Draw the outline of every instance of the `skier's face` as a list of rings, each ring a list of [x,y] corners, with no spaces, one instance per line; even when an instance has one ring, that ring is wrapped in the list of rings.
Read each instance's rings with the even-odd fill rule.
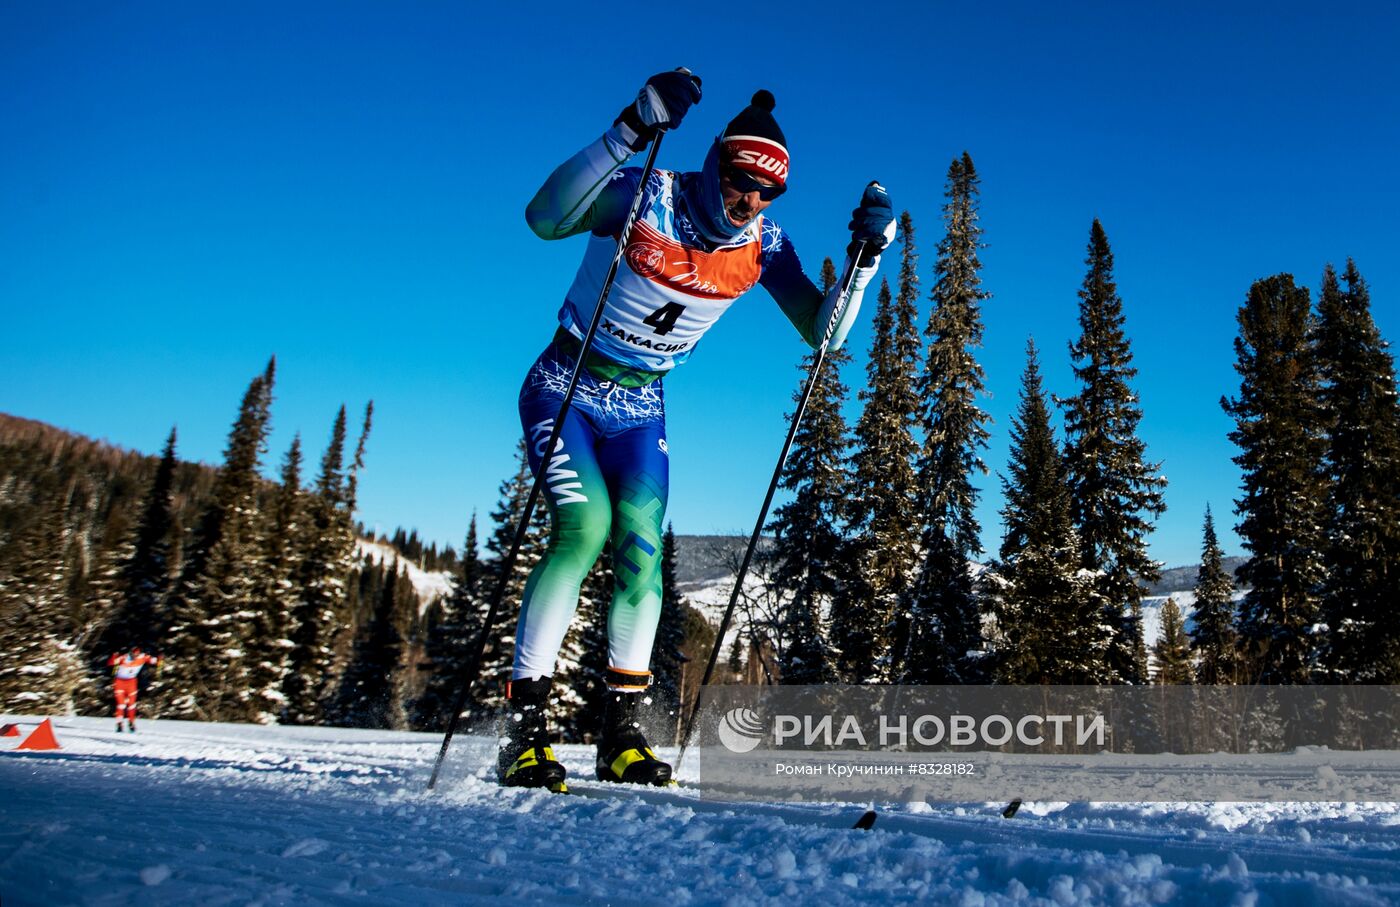
[[[720,186],[726,214],[731,223],[736,226],[745,226],[770,205],[783,188],[768,178],[758,176],[727,164],[720,167]]]

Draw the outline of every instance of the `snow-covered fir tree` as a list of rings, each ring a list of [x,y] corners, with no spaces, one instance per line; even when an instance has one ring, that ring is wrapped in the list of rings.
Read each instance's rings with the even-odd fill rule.
[[[1131,383],[1137,374],[1124,324],[1123,305],[1115,284],[1113,255],[1101,222],[1093,220],[1086,261],[1088,268],[1079,296],[1080,338],[1069,346],[1080,391],[1064,400],[1066,480],[1070,486],[1072,512],[1081,547],[1081,566],[1095,574],[1096,588],[1105,608],[1105,622],[1111,629],[1107,677],[1116,682],[1147,683],[1145,652],[1142,636],[1141,603],[1147,584],[1159,578],[1161,565],[1149,556],[1147,541],[1153,519],[1165,510],[1164,491],[1166,480],[1159,475],[1160,464],[1147,461],[1145,445],[1137,433],[1143,412]]]
[[[851,558],[857,570],[833,607],[832,636],[842,679],[854,683],[871,683],[888,677],[892,624],[907,623],[907,615],[897,613],[909,586],[917,556],[919,520],[915,496],[914,458],[919,448],[913,434],[918,417],[919,403],[915,387],[920,342],[916,322],[917,284],[912,219],[906,211],[900,217],[903,260],[898,297],[892,296],[887,281],[882,280],[873,327],[872,345],[867,366],[868,387],[858,395],[865,404],[854,431],[856,449],[850,498]]]
[[[1222,406],[1236,424],[1229,437],[1241,450],[1233,459],[1243,472],[1243,494],[1235,503],[1241,520],[1236,528],[1250,557],[1238,574],[1249,587],[1240,608],[1239,628],[1249,665],[1247,679],[1267,683],[1300,683],[1309,681],[1315,666],[1317,641],[1312,630],[1318,616],[1318,591],[1322,579],[1323,521],[1327,489],[1322,467],[1326,446],[1316,363],[1309,342],[1312,323],[1308,290],[1295,285],[1292,275],[1282,274],[1255,281],[1238,315],[1239,333],[1234,343],[1241,384],[1238,398],[1222,399]]]
[[[911,683],[960,683],[976,679],[979,668],[967,655],[980,648],[980,614],[968,564],[981,554],[980,526],[975,514],[979,493],[973,473],[988,473],[981,454],[987,447],[989,417],[977,404],[986,393],[984,372],[974,355],[982,344],[981,302],[991,297],[981,285],[979,249],[983,246],[978,207],[980,178],[967,152],[950,163],[945,189],[944,234],[937,247],[936,282],[930,296],[933,305],[925,332],[928,352],[918,386],[924,440],[918,461],[918,506],[923,518],[921,561],[910,597],[912,624],[898,678]]]
[[[1168,597],[1161,611],[1161,637],[1152,649],[1157,668],[1152,680],[1160,684],[1180,684],[1191,683],[1193,679],[1190,645],[1190,640],[1185,630],[1183,616],[1174,597]]]
[[[407,726],[402,685],[406,630],[415,619],[418,600],[412,584],[403,570],[396,555],[386,569],[371,619],[359,634],[354,645],[352,657],[340,677],[339,688],[328,710],[328,717],[333,724],[351,727],[401,729]]]
[[[1326,510],[1325,577],[1322,590],[1322,615],[1330,630],[1325,662],[1337,680],[1384,683],[1400,683],[1400,515],[1400,417],[1394,361],[1371,316],[1370,292],[1353,261],[1348,260],[1341,286],[1330,264],[1324,271],[1314,341],[1320,376],[1327,442],[1325,462],[1332,481]]]
[[[665,739],[673,739],[680,713],[680,691],[683,671],[687,662],[683,649],[685,644],[688,606],[677,585],[677,542],[673,527],[668,523],[662,539],[662,612],[653,649],[652,668],[655,680],[651,692],[658,716],[665,719]]]
[[[780,643],[780,674],[783,684],[829,683],[837,679],[833,654],[828,643],[824,616],[838,597],[840,579],[846,568],[846,541],[841,528],[847,515],[850,486],[847,464],[850,438],[842,410],[848,394],[840,369],[851,360],[844,348],[826,353],[822,369],[817,374],[779,483],[793,498],[777,508],[767,528],[774,536],[773,548],[762,555],[769,560],[772,579],[783,590],[783,606],[776,630]],[[820,270],[824,292],[838,281],[833,263],[828,257]],[[815,351],[804,358],[798,368],[803,375],[810,374],[818,355]],[[799,387],[793,402],[800,402],[803,390]]]
[[[1017,412],[1010,427],[1011,447],[1006,476],[1002,476],[1004,536],[998,560],[985,579],[996,621],[993,659],[995,680],[1012,684],[1082,684],[1103,682],[1108,633],[1102,622],[1102,610],[1088,573],[1080,568],[1079,541],[1072,521],[1070,497],[1043,387],[1034,341],[1027,344],[1027,359]]]
[[[462,555],[458,563],[451,595],[434,605],[427,624],[426,657],[432,667],[423,692],[412,708],[414,729],[436,731],[445,729],[449,712],[466,680],[465,672],[482,620],[482,586],[484,567],[480,559],[477,519],[474,511],[470,520]]]
[[[1236,618],[1234,600],[1235,582],[1223,567],[1223,552],[1219,543],[1211,510],[1208,505],[1204,517],[1202,561],[1195,587],[1194,625],[1190,633],[1197,679],[1203,684],[1226,684],[1238,682],[1238,637],[1235,630]]]
[[[245,650],[256,609],[257,578],[264,573],[265,542],[258,508],[259,468],[269,426],[276,360],[271,360],[265,371],[250,382],[233,425],[211,503],[200,521],[180,579],[168,603],[162,677],[152,683],[151,691],[160,703],[163,717],[199,720],[251,720],[255,715],[249,688]]]
[[[485,546],[493,557],[487,564],[486,587],[498,605],[493,625],[487,628],[488,638],[478,677],[472,678],[471,717],[475,719],[493,717],[505,706],[505,684],[510,680],[513,661],[517,614],[530,575],[543,556],[548,536],[547,510],[539,505],[534,510],[510,573],[504,573],[505,562],[523,515],[533,480],[526,455],[525,439],[518,442],[515,474],[500,485],[498,502],[491,515],[494,528]]]
[[[82,476],[70,475],[36,489],[27,524],[10,539],[6,570],[0,573],[0,650],[6,654],[0,665],[0,711],[33,714],[72,714],[74,699],[86,679],[82,652],[74,642],[86,629],[82,603],[72,601],[68,591],[75,569],[71,546],[75,540],[79,518],[73,506],[75,496],[81,495]]]
[[[283,722],[294,724],[320,724],[331,690],[330,684],[344,666],[338,647],[343,631],[350,625],[347,583],[353,565],[354,537],[352,518],[354,507],[354,478],[360,464],[372,410],[368,409],[358,448],[347,475],[345,466],[346,414],[343,405],[337,414],[313,493],[306,499],[306,529],[301,542],[301,569],[297,581],[300,597],[292,616],[291,647],[283,690],[286,700]]]
[[[567,685],[570,689],[557,691],[567,694],[573,704],[567,708],[556,707],[552,715],[557,719],[554,726],[564,739],[587,740],[594,739],[601,729],[606,692],[606,673],[610,660],[608,641],[608,622],[615,593],[615,582],[611,548],[606,545],[582,585],[577,615],[566,637],[566,645],[573,648],[574,663],[567,677],[556,676],[558,683]]]
[[[284,458],[280,485],[272,501],[265,538],[264,572],[258,580],[252,631],[247,645],[249,682],[256,722],[275,723],[282,715],[286,702],[283,690],[291,652],[295,645],[290,638],[293,614],[300,597],[300,544],[305,525],[306,495],[301,486],[301,453],[300,436],[296,434]]]
[[[176,430],[172,428],[145,499],[141,517],[122,556],[116,579],[115,601],[93,643],[88,647],[91,672],[103,700],[110,698],[110,670],[106,664],[112,652],[128,650],[132,645],[140,645],[148,651],[157,651],[160,631],[159,622],[174,573],[178,572],[178,566],[172,559],[178,527],[173,507],[173,490],[176,465]]]
[[[149,648],[156,642],[157,620],[172,578],[171,545],[175,522],[172,506],[172,496],[176,458],[177,431],[173,427],[167,439],[147,497],[142,517],[135,531],[131,554],[121,566],[120,580],[122,584],[120,606],[113,621],[105,629],[104,636],[119,649],[136,642]]]
[[[611,558],[601,555],[589,577],[598,576],[592,584],[594,592],[589,601],[584,602],[581,588],[580,602],[559,650],[555,667],[555,684],[547,714],[552,725],[568,736],[563,739],[581,739],[584,730],[577,719],[585,706],[584,690],[588,680],[597,677],[596,662],[589,661],[597,656],[599,636],[605,641],[601,647],[606,656],[606,618],[610,611],[615,581],[611,568]]]

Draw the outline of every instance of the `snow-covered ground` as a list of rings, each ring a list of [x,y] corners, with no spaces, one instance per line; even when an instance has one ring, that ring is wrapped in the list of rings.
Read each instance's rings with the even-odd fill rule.
[[[717,625],[723,616],[734,588],[734,575],[680,586],[680,590],[685,601],[702,612],[708,620]],[[757,597],[763,593],[765,587],[761,579],[751,573],[745,580],[745,590],[749,595]],[[736,609],[736,614],[743,615],[742,601]]]
[[[1395,804],[1026,804],[1015,819],[1001,819],[998,804],[885,804],[872,832],[849,828],[866,804],[734,804],[701,799],[691,790],[620,789],[577,780],[578,797],[498,788],[490,778],[495,740],[483,735],[458,736],[436,793],[424,790],[439,738],[426,734],[146,721],[136,735],[114,733],[110,720],[66,717],[55,720],[61,751],[15,752],[19,737],[0,738],[0,900],[5,906],[83,904],[397,904],[780,905],[869,903],[981,905],[1002,904],[1376,905],[1400,903],[1400,807]],[[592,765],[588,747],[558,747],[575,778]],[[37,718],[4,718],[30,731]]]

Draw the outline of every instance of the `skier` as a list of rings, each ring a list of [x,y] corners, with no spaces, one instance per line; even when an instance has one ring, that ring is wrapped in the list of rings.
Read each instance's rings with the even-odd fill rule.
[[[616,582],[608,616],[609,661],[604,721],[597,749],[596,773],[599,780],[665,785],[672,767],[655,756],[639,727],[638,707],[651,680],[650,659],[661,608],[661,538],[669,482],[662,377],[692,353],[698,341],[733,302],[756,283],[763,285],[809,346],[819,347],[840,292],[823,293],[804,274],[787,233],[763,213],[787,189],[790,159],[785,137],[773,116],[775,97],[762,89],[718,136],[697,173],[623,167],[663,129],[674,129],[701,95],[700,79],[683,69],[652,76],[605,133],[555,169],[528,205],[525,218],[537,236],[549,240],[590,233],[581,265],[559,311],[560,326],[525,378],[518,402],[531,470],[547,469],[544,485],[552,522],[548,549],[529,578],[521,604],[509,697],[510,723],[498,749],[498,774],[503,785],[564,789],[565,770],[551,751],[545,716],[558,653],[578,603],[581,584],[610,539]],[[830,341],[833,350],[843,342],[895,227],[891,203],[883,188],[871,183],[852,217],[850,255],[861,249],[847,307]],[[547,467],[543,466],[546,446],[633,200],[640,188],[641,204],[573,401]]]
[[[129,732],[135,733],[134,721],[138,694],[138,678],[143,668],[149,664],[159,668],[161,662],[158,656],[145,654],[139,646],[132,646],[128,653],[115,652],[109,657],[108,666],[113,668],[113,687],[115,702],[116,730],[121,733],[123,714],[125,713]]]

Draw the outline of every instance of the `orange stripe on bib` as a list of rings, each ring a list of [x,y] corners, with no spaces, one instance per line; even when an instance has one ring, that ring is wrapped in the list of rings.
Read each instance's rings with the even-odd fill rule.
[[[760,244],[756,242],[710,252],[686,246],[658,231],[644,221],[638,220],[634,225],[626,251],[626,259],[633,272],[651,281],[689,295],[708,299],[731,300],[745,292],[757,283],[761,274]]]

